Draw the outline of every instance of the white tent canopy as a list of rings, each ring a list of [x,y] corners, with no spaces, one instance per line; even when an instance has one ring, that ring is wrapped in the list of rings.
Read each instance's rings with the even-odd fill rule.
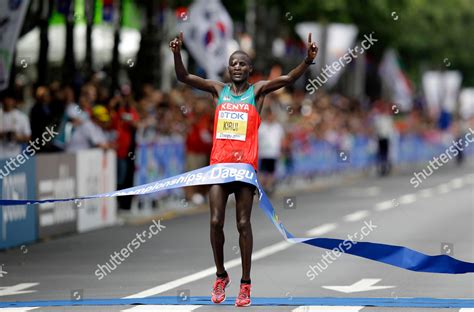
[[[104,24],[94,26],[92,34],[93,62],[95,67],[103,64],[108,63],[112,60],[113,38],[113,26]],[[37,63],[40,44],[40,32],[37,26],[18,40],[17,45],[17,51],[16,62],[19,66],[23,60],[33,64]],[[65,25],[55,25],[49,27],[48,38],[49,38],[48,61],[55,63],[62,63],[64,57],[66,40],[66,29]],[[128,28],[121,28],[121,40],[119,46],[119,59],[121,63],[132,62],[128,60],[134,60],[138,51],[141,37],[139,30]],[[84,61],[86,45],[86,25],[80,24],[74,27],[74,49],[76,61],[80,62]]]

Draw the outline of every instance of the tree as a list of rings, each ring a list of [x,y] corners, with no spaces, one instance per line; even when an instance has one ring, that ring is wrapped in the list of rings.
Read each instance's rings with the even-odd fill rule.
[[[39,52],[38,61],[37,65],[38,77],[37,81],[41,83],[46,83],[48,80],[48,56],[49,42],[48,35],[49,23],[49,19],[52,13],[53,4],[46,0],[41,0],[39,8],[39,17],[38,24],[40,32],[40,45]]]
[[[63,83],[70,84],[73,82],[76,74],[76,68],[74,50],[74,30],[75,18],[74,14],[75,8],[74,4],[75,0],[70,0],[68,9],[65,20],[66,24],[66,39],[65,52],[63,66],[63,75],[62,79]]]
[[[160,81],[160,47],[162,40],[162,32],[157,24],[158,18],[156,18],[161,9],[158,0],[141,0],[137,3],[142,7],[145,12],[145,25],[141,32],[141,38],[140,45],[136,60],[136,64],[132,69],[130,74],[132,78],[134,92],[138,93],[144,83],[152,83],[156,86],[158,86]]]

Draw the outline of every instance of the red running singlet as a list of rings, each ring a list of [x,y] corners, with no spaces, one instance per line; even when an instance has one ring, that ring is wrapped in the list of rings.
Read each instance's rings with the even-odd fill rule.
[[[229,85],[226,85],[219,96],[215,113],[213,137],[213,144],[210,159],[210,164],[225,163],[246,163],[252,165],[256,171],[258,168],[258,130],[261,120],[256,108],[254,90],[253,84],[242,94],[238,96],[231,93]]]

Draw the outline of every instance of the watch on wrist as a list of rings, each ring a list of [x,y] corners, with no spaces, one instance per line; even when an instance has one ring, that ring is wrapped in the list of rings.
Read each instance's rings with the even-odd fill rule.
[[[313,65],[316,63],[311,59],[306,58],[304,62],[308,65]]]

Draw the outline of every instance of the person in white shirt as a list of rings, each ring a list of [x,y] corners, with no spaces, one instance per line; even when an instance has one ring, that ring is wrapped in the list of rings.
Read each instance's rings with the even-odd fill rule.
[[[390,152],[390,148],[391,138],[394,134],[395,128],[392,116],[389,107],[389,103],[381,102],[377,108],[373,121],[374,130],[378,140],[378,168],[380,176],[385,176],[389,174],[391,170]]]
[[[31,130],[28,116],[16,108],[17,103],[14,97],[7,93],[2,100],[2,108],[0,108],[0,158],[4,158],[13,156],[21,152],[22,145],[26,144],[31,139]]]
[[[282,151],[282,144],[285,134],[284,130],[280,123],[277,122],[276,117],[270,108],[269,109],[264,112],[264,116],[259,129],[259,151],[260,165],[259,163],[260,180],[263,188],[270,194],[274,191],[275,185],[275,175],[276,167]]]
[[[74,152],[80,150],[94,148],[103,148],[105,149],[111,147],[105,131],[110,121],[110,116],[106,108],[101,105],[97,105],[92,108],[91,118],[84,121],[75,129],[69,142],[66,150],[69,152]]]

